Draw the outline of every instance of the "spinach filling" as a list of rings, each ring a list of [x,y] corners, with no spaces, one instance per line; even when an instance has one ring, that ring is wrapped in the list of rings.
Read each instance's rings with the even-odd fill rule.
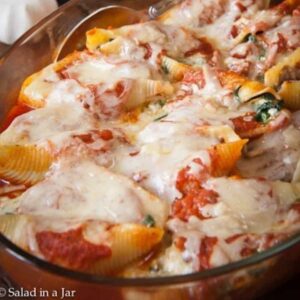
[[[275,115],[282,109],[283,101],[280,101],[275,98],[272,94],[268,93],[267,93],[263,95],[261,95],[259,100],[255,102],[254,106],[256,113],[255,118],[258,122],[265,123],[269,122],[270,119]]]

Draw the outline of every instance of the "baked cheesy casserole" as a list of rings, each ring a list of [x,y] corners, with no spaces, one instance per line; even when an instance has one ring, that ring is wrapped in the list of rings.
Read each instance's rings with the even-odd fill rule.
[[[21,89],[17,104],[8,116],[0,135],[0,231],[15,244],[38,257],[67,268],[96,274],[135,277],[161,276],[196,272],[233,262],[262,251],[289,237],[300,229],[300,53],[300,0],[275,1],[261,0],[184,0],[156,20],[117,28],[95,28],[87,32],[86,50],[75,52],[26,79]]]

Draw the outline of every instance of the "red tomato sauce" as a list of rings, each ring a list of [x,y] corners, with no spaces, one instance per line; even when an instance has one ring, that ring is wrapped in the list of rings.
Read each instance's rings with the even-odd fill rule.
[[[263,132],[262,131],[266,126],[262,124],[255,120],[255,113],[247,113],[245,115],[230,119],[233,123],[235,132],[240,136],[240,137],[245,138],[255,137],[261,135]]]
[[[203,270],[208,269],[211,267],[210,264],[210,259],[213,252],[213,249],[216,244],[217,244],[218,238],[216,237],[211,237],[205,236],[201,241],[200,251],[199,256],[200,266],[200,270]]]
[[[142,43],[141,45],[146,51],[145,56],[144,54],[144,59],[146,60],[150,58],[152,55],[152,48],[149,43]]]
[[[186,238],[184,237],[177,237],[174,242],[175,246],[181,251],[184,251],[185,247]]]
[[[59,233],[48,231],[43,231],[36,234],[36,239],[40,250],[47,260],[51,262],[58,263],[70,268],[77,269],[85,269],[91,267],[93,263],[101,259],[108,257],[112,255],[111,249],[105,245],[97,245],[85,240],[82,231],[81,226],[80,228],[61,233]]]
[[[296,201],[298,202],[296,202],[291,205],[291,209],[295,210],[296,211],[300,214],[300,202]]]
[[[238,133],[236,134],[248,132],[249,131],[255,129],[260,126],[260,123],[257,122],[254,117],[254,114],[250,113],[248,114],[231,119],[231,120],[233,123],[235,130]]]
[[[208,178],[209,172],[208,168],[204,165],[202,163],[200,159],[196,159],[192,162],[199,164],[201,168],[198,174],[194,174],[190,173],[190,167],[188,166],[182,169],[178,174],[176,182],[176,188],[183,194],[182,198],[177,199],[173,202],[172,207],[172,216],[180,219],[187,222],[190,216],[195,216],[201,219],[205,219],[201,212],[201,208],[208,204],[213,204],[217,202],[218,196],[216,192],[211,190],[207,190],[202,187],[202,183]]]
[[[175,200],[172,205],[172,215],[184,221],[188,221],[190,216],[195,216],[200,219],[204,219],[208,218],[202,215],[201,210],[205,205],[209,204],[213,204],[217,203],[218,195],[215,191],[203,189],[200,189],[196,191],[188,194],[182,198]]]
[[[178,172],[176,183],[176,188],[184,195],[194,191],[201,188],[201,185],[203,181],[207,179],[209,175],[209,171],[207,167],[202,163],[201,159],[197,158],[193,160],[193,164],[194,163],[199,165],[201,169],[200,170],[197,174],[190,173],[191,167],[187,166]]]
[[[182,81],[185,83],[189,84],[193,83],[197,84],[200,88],[203,88],[205,85],[205,80],[204,75],[202,70],[193,70],[185,72],[184,76]]]
[[[8,184],[6,181],[0,179],[0,188]]]
[[[105,141],[108,141],[113,139],[113,135],[112,131],[108,129],[103,129],[105,130],[93,130],[92,132],[83,134],[79,134],[73,135],[73,137],[78,138],[83,142],[87,144],[90,144],[96,142],[97,138],[99,138]]]
[[[2,126],[0,128],[0,133],[7,129],[14,120],[15,118],[32,110],[33,109],[29,107],[22,104],[18,104],[14,106],[13,107],[9,112],[4,121]]]
[[[208,41],[206,38],[199,38],[199,43],[197,47],[191,49],[185,53],[184,54],[185,57],[189,57],[198,53],[200,53],[206,56],[210,56],[213,54],[214,50],[212,46]]]

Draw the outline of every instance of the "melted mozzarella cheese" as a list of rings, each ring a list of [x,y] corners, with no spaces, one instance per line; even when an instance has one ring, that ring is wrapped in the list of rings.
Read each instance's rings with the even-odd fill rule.
[[[232,44],[232,40],[230,34],[232,27],[234,23],[239,17],[241,15],[241,11],[237,5],[236,1],[229,1],[227,12],[224,14],[214,22],[201,28],[201,31],[212,40],[215,41],[215,45],[216,45],[223,50],[230,48]],[[222,35],[219,33],[222,32]]]
[[[21,213],[43,216],[85,220],[93,219],[113,223],[142,223],[146,215],[151,215],[158,226],[162,226],[166,217],[166,207],[164,203],[132,182],[131,180],[123,176],[115,174],[89,160],[82,160],[81,162],[71,161],[59,161],[54,167],[46,179],[28,190],[21,196],[19,209]]]
[[[47,106],[55,105],[54,106],[60,105],[65,103],[68,104],[73,104],[78,107],[78,103],[93,103],[94,99],[94,95],[89,89],[82,86],[76,81],[72,79],[65,79],[67,80],[62,80],[53,85],[52,89],[47,96],[45,100]]]
[[[193,159],[200,158],[204,164],[209,165],[210,161],[209,156],[206,150],[213,145],[218,144],[220,140],[231,141],[239,140],[239,138],[229,126],[211,126],[211,131],[204,130],[201,126],[205,121],[209,121],[218,125],[228,123],[228,116],[220,113],[220,115],[207,112],[202,106],[200,101],[196,98],[169,105],[160,113],[166,117],[158,121],[149,123],[143,127],[135,134],[134,144],[138,152],[134,155],[128,155],[133,150],[122,147],[116,151],[115,162],[113,169],[134,179],[139,182],[143,186],[158,196],[169,201],[172,201],[181,196],[176,187],[176,183],[177,173],[183,168],[191,163]],[[168,115],[165,111],[169,111]]]
[[[192,27],[196,27],[207,24],[211,23],[217,19],[224,12],[224,8],[226,4],[227,0],[195,0],[191,1],[185,1],[179,5],[175,7],[162,16],[162,18],[165,24],[170,24],[183,25]]]
[[[152,22],[148,22],[121,27],[121,28],[115,30],[118,35],[120,35],[128,37],[138,42],[143,43],[155,42],[159,44],[163,44],[167,42],[167,38],[165,33],[164,32],[161,28],[162,28],[160,23],[156,21],[150,21]]]
[[[139,46],[142,44],[149,44],[151,49],[152,54],[150,61],[153,66],[157,66],[157,61],[159,57],[163,50],[167,50],[168,55],[176,57],[176,56],[183,57],[188,50],[193,49],[199,46],[199,41],[197,37],[198,33],[193,30],[182,27],[178,27],[177,25],[165,24],[155,21],[151,21],[144,23],[126,26],[116,30],[117,34],[123,37],[129,38],[134,41]],[[131,53],[133,52],[133,48],[129,48]]]
[[[86,85],[104,83],[114,83],[119,81],[122,79],[158,79],[161,77],[144,63],[140,63],[136,61],[132,61],[128,62],[124,61],[118,61],[118,60],[110,62],[100,58],[95,59],[90,59],[73,65],[67,68],[65,72],[69,77],[77,80],[81,83]]]
[[[272,192],[272,188],[269,183],[264,182],[260,182],[256,180],[232,180],[224,178],[217,178],[215,179],[209,179],[205,185],[205,188],[213,190],[217,192],[219,196],[221,205],[223,206],[222,213],[232,215],[242,221],[243,227],[251,232],[263,232],[271,228],[276,217],[276,213],[278,206],[277,204],[270,195]]]
[[[278,181],[270,183],[270,182],[254,180],[235,180],[227,178],[214,178],[207,181],[204,187],[215,191],[219,194],[218,203],[211,205],[209,204],[203,207],[203,211],[210,211],[210,218],[201,220],[193,216],[189,218],[188,222],[184,222],[176,218],[170,219],[167,224],[168,228],[175,236],[185,238],[184,249],[182,253],[182,259],[186,261],[185,268],[191,268],[195,271],[199,269],[199,262],[198,258],[200,254],[202,239],[206,237],[215,237],[217,241],[209,261],[211,266],[219,266],[242,258],[242,251],[244,247],[252,247],[249,241],[245,244],[247,237],[254,242],[258,251],[265,249],[264,239],[264,235],[270,232],[277,233],[285,233],[292,232],[299,227],[294,223],[298,218],[297,214],[289,209],[290,205],[299,197],[300,188],[299,184],[292,184]],[[165,269],[176,271],[169,260],[170,254],[168,253],[161,257]],[[234,237],[230,243],[227,238]],[[169,251],[174,252],[171,247]]]
[[[257,62],[259,43],[242,43],[233,48],[236,34],[246,31],[256,33],[261,25],[266,27],[258,40],[271,44],[279,42],[279,33],[287,37],[287,44],[289,48],[297,47],[299,38],[299,17],[283,17],[275,11],[264,10],[266,1],[240,0],[236,1],[218,0],[186,0],[172,9],[158,20],[122,27],[111,31],[115,39],[92,52],[85,51],[71,60],[49,66],[33,77],[31,83],[23,89],[24,96],[45,106],[20,116],[0,135],[0,144],[41,145],[55,152],[56,161],[42,181],[26,190],[21,196],[12,201],[4,197],[0,198],[0,214],[14,213],[25,214],[36,220],[25,230],[32,252],[40,254],[34,237],[37,228],[61,232],[85,224],[85,238],[94,243],[101,243],[107,238],[104,234],[107,224],[126,223],[143,223],[146,217],[152,216],[157,226],[166,228],[172,235],[172,245],[160,253],[158,260],[162,267],[162,273],[181,274],[200,270],[202,249],[206,238],[214,238],[211,256],[207,258],[211,267],[217,266],[243,258],[242,250],[251,242],[259,251],[266,249],[264,237],[270,233],[276,235],[291,233],[299,228],[299,215],[292,205],[300,196],[300,183],[293,183],[252,179],[212,178],[199,182],[204,189],[213,191],[218,195],[216,203],[199,207],[203,219],[192,215],[186,222],[171,215],[169,206],[175,201],[184,201],[176,186],[179,172],[186,167],[187,174],[196,176],[212,164],[209,149],[216,144],[240,140],[230,120],[253,110],[252,103],[241,104],[236,102],[231,91],[224,88],[219,80],[217,70],[224,70],[226,64],[232,69],[241,73],[251,65],[248,74],[252,76],[264,70],[265,62]],[[285,178],[281,169],[296,181],[299,176],[300,162],[295,172],[295,166],[299,156],[299,130],[291,126],[249,143],[244,155],[260,156],[258,160],[243,159],[238,163],[239,175],[250,178],[257,176],[261,167],[272,171],[276,176],[264,176],[269,180]],[[185,77],[187,68],[178,63],[164,71],[161,60],[163,54],[180,62],[189,64],[188,69],[197,65],[197,72],[203,76],[201,84]],[[178,73],[184,80],[175,83],[163,82],[170,76],[166,71]],[[183,252],[176,245],[177,237],[184,238]],[[164,89],[159,89],[156,81],[168,87],[169,93]],[[273,156],[273,147],[282,156]],[[200,53],[207,46],[207,55]],[[202,43],[204,37],[211,45]],[[195,159],[200,159],[203,165],[199,164]],[[173,88],[177,94],[172,97]],[[279,147],[278,139],[283,143]],[[226,240],[233,237],[233,241]]]
[[[279,60],[280,56],[280,51],[283,51],[280,48],[280,43],[282,43],[282,38],[286,44],[285,46],[284,44],[285,50],[293,50],[300,46],[300,17],[295,17],[287,16],[283,18],[277,26],[267,31],[263,34],[264,39],[270,48],[271,47],[277,45],[276,52],[279,52],[277,56],[279,56],[273,64]]]
[[[60,104],[34,110],[26,114],[20,116],[15,119],[8,129],[3,132],[0,137],[0,144],[32,144],[47,145],[50,140],[57,148],[61,148],[65,142],[72,134],[77,133],[84,132],[91,129],[97,128],[98,126],[94,118],[77,102],[70,104]]]
[[[49,65],[49,66],[45,68],[40,72],[35,75],[33,75],[34,77],[31,83],[25,88],[23,92],[25,96],[26,97],[33,100],[34,101],[44,101],[44,99],[48,96],[52,89],[54,84],[60,80],[59,76],[58,75],[54,70],[53,65]]]

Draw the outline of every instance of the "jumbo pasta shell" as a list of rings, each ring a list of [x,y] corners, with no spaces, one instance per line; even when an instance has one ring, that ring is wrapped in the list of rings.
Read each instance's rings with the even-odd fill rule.
[[[27,106],[31,108],[40,108],[45,106],[45,100],[51,92],[55,83],[59,80],[59,76],[56,72],[56,69],[63,68],[64,63],[67,63],[66,60],[69,61],[69,58],[61,61],[56,64],[52,64],[46,67],[40,71],[30,76],[26,79],[22,85],[21,90],[19,94],[18,102],[22,105]]]
[[[100,46],[105,43],[106,43],[115,38],[115,33],[114,35],[113,31],[100,28],[95,28],[88,31],[87,30],[86,37],[86,46],[88,50],[92,51],[96,50]]]
[[[163,96],[167,96],[171,95],[174,91],[172,84],[166,81],[161,81],[146,79],[139,79],[134,81],[133,81],[128,101],[126,104],[126,109],[131,109],[138,106],[142,104],[147,100],[152,97],[160,95]]]
[[[28,106],[32,108],[40,108],[44,106],[44,102],[43,99],[35,99],[29,96],[26,91],[29,86],[37,80],[40,75],[40,72],[38,72],[26,78],[27,79],[23,82],[19,96],[18,101],[20,104]]]
[[[174,19],[174,18],[180,9],[181,8],[180,1],[173,1],[174,5],[170,7],[170,8],[166,10],[164,9],[165,12],[161,14],[157,17],[155,16],[157,15],[156,11],[153,11],[153,13],[150,9],[150,14],[152,17],[156,17],[157,20],[160,21],[165,24],[173,24],[175,20]],[[162,2],[161,5],[165,6],[170,4],[171,1],[164,1],[166,2]],[[159,6],[159,3],[158,4]],[[176,17],[175,18],[176,20]]]
[[[107,55],[114,54],[118,54],[121,52],[122,46],[122,38],[120,37],[118,37],[113,40],[114,41],[107,42],[101,45],[100,50],[103,54]]]
[[[0,178],[10,182],[14,184],[32,185],[43,179],[44,175],[48,170],[53,160],[52,156],[44,149],[33,146],[4,145],[3,145],[0,145]]]
[[[248,141],[247,139],[244,139],[229,143],[219,144],[215,145],[214,147],[209,150],[212,162],[212,176],[217,177],[225,176],[229,174],[234,168],[237,162],[241,156],[243,147]]]
[[[300,160],[298,160],[295,170],[293,174],[292,182],[298,182],[296,183],[300,182]],[[300,195],[299,196],[300,198]]]
[[[265,74],[265,84],[272,87],[276,87],[280,85],[283,81],[287,80],[291,80],[300,79],[300,78],[297,78],[299,75],[297,71],[297,67],[300,63],[300,47],[297,49],[289,55],[280,60],[281,61],[268,70]]]
[[[233,142],[234,141],[239,140],[239,137],[231,127],[227,125],[216,126],[208,125],[205,125],[197,127],[197,131],[200,135],[219,139],[221,142],[221,140],[225,141],[225,143]]]
[[[238,89],[241,85],[248,81],[249,80],[245,77],[232,71],[218,71],[217,74],[218,74],[218,78],[222,86],[230,90],[234,90]]]
[[[5,196],[9,196],[9,198],[15,198],[22,194],[26,189],[26,186],[24,185],[16,185],[6,184],[2,186],[1,187],[1,183],[0,186],[0,198]]]
[[[272,181],[274,182],[270,182],[270,183],[272,187],[272,192],[275,197],[280,201],[280,203],[287,205],[291,205],[292,204],[299,199],[300,195],[300,182],[292,182],[292,183],[280,181]]]
[[[164,231],[159,228],[150,228],[145,226],[134,224],[124,224],[115,226],[110,230],[111,236],[111,248],[112,254],[109,258],[104,258],[97,262],[90,270],[90,272],[103,275],[115,273],[123,269],[127,265],[145,255],[155,248],[161,241],[163,237]]]
[[[236,96],[238,97],[239,101],[243,103],[255,98],[257,98],[262,95],[265,94],[270,94],[274,96],[274,98],[279,99],[279,97],[276,93],[274,89],[270,87],[267,87],[263,84],[257,81],[251,81],[249,80],[244,83],[238,88],[236,92]]]
[[[243,42],[250,33],[251,35],[251,33],[250,29],[246,27],[247,28],[245,28],[233,39],[232,43],[233,45],[237,45]]]
[[[162,59],[162,67],[163,71],[167,74],[170,79],[176,81],[182,80],[184,73],[190,70],[191,70],[191,66],[181,63],[169,57],[165,56],[163,56]]]
[[[68,67],[76,62],[81,60],[82,54],[82,52],[76,51],[75,51],[70,54],[69,54],[65,57],[56,63],[55,63],[53,67],[55,71],[55,72],[59,73],[61,72]]]
[[[30,220],[28,216],[22,215],[17,215],[7,214],[9,215],[4,215],[0,216],[0,232],[8,239],[19,246],[23,248],[26,248],[27,244],[26,238],[25,231],[28,225],[30,224]]]
[[[282,98],[286,107],[289,109],[294,110],[299,110],[300,108],[300,81],[285,81],[281,86],[281,87],[278,93]]]

